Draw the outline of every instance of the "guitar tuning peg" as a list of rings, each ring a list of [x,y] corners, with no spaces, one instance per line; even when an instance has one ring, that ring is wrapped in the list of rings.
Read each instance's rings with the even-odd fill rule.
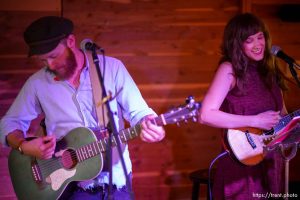
[[[190,103],[194,103],[195,101],[193,96],[191,95],[189,95],[186,99],[186,103],[189,104]]]
[[[192,121],[195,122],[197,122],[197,118],[194,116],[193,118],[192,116]]]

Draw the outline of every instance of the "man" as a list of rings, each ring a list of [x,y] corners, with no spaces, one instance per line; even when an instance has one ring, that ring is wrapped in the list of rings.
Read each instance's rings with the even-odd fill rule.
[[[24,33],[24,39],[29,47],[29,55],[46,65],[28,79],[10,108],[1,121],[0,125],[1,139],[2,143],[20,151],[24,154],[42,159],[48,159],[54,156],[56,141],[62,138],[71,130],[77,127],[88,127],[95,130],[100,127],[93,101],[92,85],[90,80],[89,67],[93,64],[88,61],[87,56],[82,50],[76,47],[76,38],[73,32],[73,23],[69,19],[52,16],[47,16],[37,20],[28,26]],[[155,117],[154,111],[147,106],[138,89],[122,62],[114,58],[106,57],[106,66],[104,74],[104,83],[106,90],[112,93],[115,98],[109,103],[113,113],[117,113],[114,117],[118,131],[124,128],[123,117],[132,125],[141,123],[140,138],[146,142],[154,142],[161,141],[166,134],[162,127],[152,124],[150,120]],[[75,188],[70,193],[71,199],[92,199],[107,198],[108,171],[103,170],[96,179],[87,181],[79,182]],[[115,199],[129,199],[130,195],[126,189],[126,183],[119,155],[115,147],[112,151],[113,157],[113,173],[114,195]],[[44,114],[47,135],[29,141],[25,140],[27,131],[32,120],[40,114]],[[122,144],[122,152],[127,170],[131,175],[131,163],[127,145]],[[99,56],[100,64],[104,60]]]

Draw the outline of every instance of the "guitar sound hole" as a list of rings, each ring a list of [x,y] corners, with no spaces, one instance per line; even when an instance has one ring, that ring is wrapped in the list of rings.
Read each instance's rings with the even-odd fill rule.
[[[77,157],[75,151],[71,149],[68,149],[64,151],[62,155],[61,161],[64,168],[69,169],[70,169],[76,166],[78,162]]]

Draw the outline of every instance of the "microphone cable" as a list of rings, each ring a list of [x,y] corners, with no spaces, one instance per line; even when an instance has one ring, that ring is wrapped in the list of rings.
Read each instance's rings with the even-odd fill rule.
[[[211,175],[212,167],[217,160],[222,157],[230,153],[226,150],[225,151],[221,153],[215,158],[213,160],[210,164],[208,174],[208,182],[209,196],[209,200],[212,200],[212,193],[211,188],[212,190],[211,185]]]

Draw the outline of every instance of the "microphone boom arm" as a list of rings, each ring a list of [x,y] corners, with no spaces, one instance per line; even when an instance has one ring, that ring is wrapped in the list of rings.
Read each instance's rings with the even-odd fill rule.
[[[289,67],[290,71],[298,86],[299,88],[300,86],[300,82],[296,71],[294,67],[295,67],[295,62],[293,63],[289,63]]]

